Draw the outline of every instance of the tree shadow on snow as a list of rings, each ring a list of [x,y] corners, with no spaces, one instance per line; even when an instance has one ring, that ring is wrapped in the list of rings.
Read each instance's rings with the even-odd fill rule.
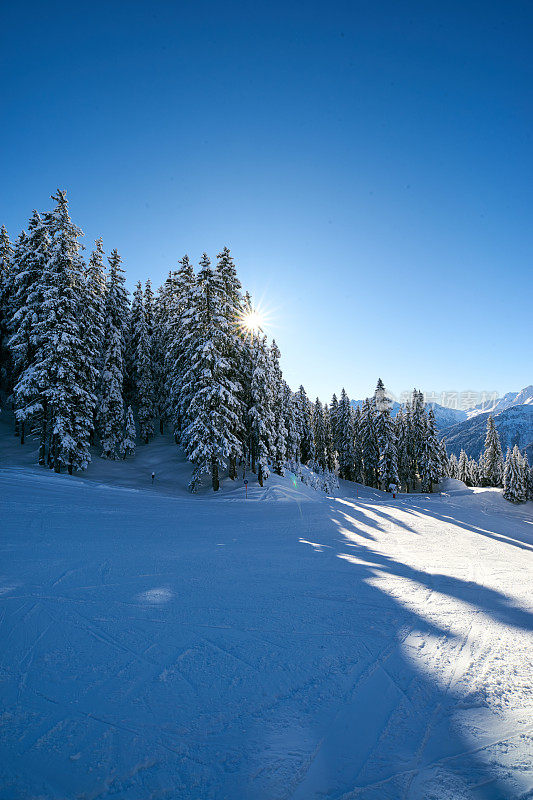
[[[372,536],[358,527],[364,523],[387,531],[389,524],[412,531],[409,525],[373,506],[371,510],[350,504],[349,510],[338,500],[331,503],[332,539],[319,521],[312,542],[338,542],[338,547],[313,546],[318,558],[341,559],[343,566],[328,594],[320,597],[322,605],[316,621],[326,623],[334,604],[351,603],[353,639],[349,686],[343,704],[336,710],[309,760],[299,769],[285,797],[295,800],[321,797],[348,800],[437,800],[447,797],[483,800],[508,800],[530,796],[531,787],[520,783],[520,754],[514,771],[499,754],[512,749],[519,738],[518,728],[505,727],[489,705],[482,690],[470,676],[470,687],[461,689],[461,679],[471,653],[480,644],[470,637],[471,624],[461,625],[456,605],[450,616],[450,628],[442,628],[426,615],[405,604],[405,584],[401,602],[390,593],[390,586],[406,580],[423,604],[436,591],[501,624],[524,632],[533,630],[533,615],[511,603],[505,595],[477,583],[446,575],[424,572],[383,554],[372,545]],[[380,589],[382,578],[387,578],[388,591]],[[506,733],[488,735],[496,727]],[[431,670],[439,665],[439,679]]]

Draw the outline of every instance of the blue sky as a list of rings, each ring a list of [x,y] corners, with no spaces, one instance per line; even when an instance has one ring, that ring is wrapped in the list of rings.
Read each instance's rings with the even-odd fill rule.
[[[196,263],[205,249],[212,257],[226,244],[232,249],[244,286],[273,311],[271,331],[281,348],[284,374],[294,388],[303,382],[310,395],[327,399],[344,385],[352,397],[367,396],[380,375],[395,394],[415,385],[427,391],[516,390],[532,382],[532,71],[533,5],[525,2],[450,2],[213,3],[121,2],[4,4],[2,12],[2,123],[0,130],[2,173],[0,218],[14,239],[34,208],[46,209],[57,186],[68,189],[73,219],[84,229],[88,246],[100,234],[108,251],[116,246],[123,257],[130,285],[149,276],[157,286],[186,251]]]

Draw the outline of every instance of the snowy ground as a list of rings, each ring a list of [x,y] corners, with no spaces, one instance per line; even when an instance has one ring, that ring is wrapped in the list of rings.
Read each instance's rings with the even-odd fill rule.
[[[338,498],[325,498],[286,479],[271,479],[263,490],[251,484],[249,500],[244,500],[242,482],[217,496],[190,497],[184,488],[190,469],[163,438],[140,451],[138,460],[122,465],[96,461],[85,478],[61,476],[30,466],[32,445],[20,449],[13,438],[2,437],[0,577],[0,800],[79,798],[218,800],[419,800],[504,799],[533,797],[532,597],[533,503],[514,508],[493,491],[472,491],[450,483],[444,496],[401,496],[396,502],[384,494],[344,484]],[[158,483],[152,490],[148,475],[155,466]]]

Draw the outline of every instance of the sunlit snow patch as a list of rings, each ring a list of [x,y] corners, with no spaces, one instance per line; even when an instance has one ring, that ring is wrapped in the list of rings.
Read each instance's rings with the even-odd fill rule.
[[[167,603],[173,598],[173,594],[168,588],[154,588],[138,595],[138,599],[142,602],[154,605]]]

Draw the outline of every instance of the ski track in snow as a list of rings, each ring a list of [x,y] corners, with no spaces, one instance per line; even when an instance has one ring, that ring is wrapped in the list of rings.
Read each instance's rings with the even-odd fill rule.
[[[494,491],[402,496],[395,501],[383,493],[343,484],[337,498],[323,498],[274,475],[264,490],[249,485],[250,502],[243,499],[241,487],[216,497],[193,498],[165,487],[161,493],[133,485],[124,488],[84,479],[53,476],[36,469],[0,469],[2,508],[0,584],[0,800],[78,800],[168,798],[195,800],[515,800],[533,797],[532,600],[533,504],[509,508]]]

